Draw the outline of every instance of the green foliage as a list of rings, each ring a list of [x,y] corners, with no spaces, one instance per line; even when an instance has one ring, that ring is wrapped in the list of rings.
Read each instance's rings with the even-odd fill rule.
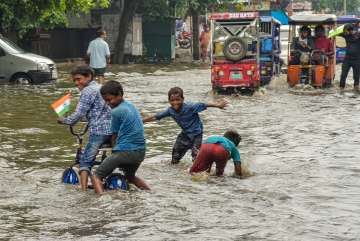
[[[98,7],[106,8],[110,5],[110,0],[0,0],[0,30],[5,31],[16,31],[20,37],[22,36],[27,32],[32,29],[39,27],[47,29],[53,28],[60,25],[67,25],[67,14],[76,14],[88,12],[91,8]]]
[[[312,2],[314,10],[318,12],[327,11],[327,12],[336,13],[341,13],[342,15],[344,8],[344,0],[337,1],[331,0],[313,0]],[[360,5],[360,0],[346,0],[347,5],[346,5],[348,15],[349,13],[353,14],[358,13],[358,10],[357,10]]]
[[[173,16],[172,9],[173,6],[170,1],[166,0],[143,0],[137,11],[138,13],[142,14],[144,21],[151,20],[149,21],[154,20],[160,18],[165,18],[171,16]]]

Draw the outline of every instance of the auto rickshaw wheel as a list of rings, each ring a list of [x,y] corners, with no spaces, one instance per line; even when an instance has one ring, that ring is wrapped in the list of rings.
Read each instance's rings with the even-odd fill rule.
[[[243,39],[234,36],[227,39],[224,44],[224,50],[223,48],[224,56],[229,60],[236,61],[240,60],[246,56],[247,49],[247,45],[245,41]]]

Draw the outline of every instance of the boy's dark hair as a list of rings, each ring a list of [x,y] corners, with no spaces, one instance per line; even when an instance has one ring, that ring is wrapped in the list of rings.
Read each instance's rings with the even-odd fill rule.
[[[231,141],[236,145],[234,146],[238,146],[241,140],[241,137],[237,131],[233,130],[229,130],[224,133],[224,137],[225,137]]]
[[[309,36],[310,34],[311,36],[311,29],[307,26],[302,26],[300,29],[300,33],[303,32],[307,32]]]
[[[344,31],[350,31],[354,30],[354,25],[350,23],[347,23],[344,27]]]
[[[91,79],[93,79],[94,75],[94,70],[90,67],[87,65],[78,65],[80,66],[76,66],[71,72],[71,75],[78,75],[76,74],[82,75],[86,77],[91,76]]]
[[[109,81],[108,81],[101,87],[100,92],[102,96],[107,95],[120,96],[118,95],[123,96],[124,93],[122,85],[119,82],[111,80]]]
[[[325,32],[325,30],[324,26],[320,25],[317,25],[315,28],[315,33],[320,32]]]
[[[105,34],[105,30],[101,29],[98,29],[96,32],[96,37],[100,37]]]
[[[183,90],[179,87],[175,87],[171,88],[168,92],[168,98],[170,101],[170,97],[173,95],[178,95],[183,99],[184,99],[183,92]]]

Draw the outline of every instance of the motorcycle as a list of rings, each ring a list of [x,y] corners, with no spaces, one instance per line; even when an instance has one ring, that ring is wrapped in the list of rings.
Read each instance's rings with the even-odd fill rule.
[[[178,34],[177,39],[178,46],[183,49],[188,49],[190,48],[192,43],[191,44],[192,38],[192,34],[191,32],[183,31]]]

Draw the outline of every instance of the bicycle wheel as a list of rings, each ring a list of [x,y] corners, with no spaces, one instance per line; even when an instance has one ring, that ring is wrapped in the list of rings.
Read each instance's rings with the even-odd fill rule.
[[[125,190],[123,191],[129,190],[129,186],[125,176],[119,173],[114,173],[112,174],[106,178],[105,183],[105,189],[110,190]]]
[[[65,185],[66,184],[78,185],[79,183],[80,178],[78,173],[76,169],[74,167],[70,167],[65,170],[64,171],[62,177],[62,181]]]

